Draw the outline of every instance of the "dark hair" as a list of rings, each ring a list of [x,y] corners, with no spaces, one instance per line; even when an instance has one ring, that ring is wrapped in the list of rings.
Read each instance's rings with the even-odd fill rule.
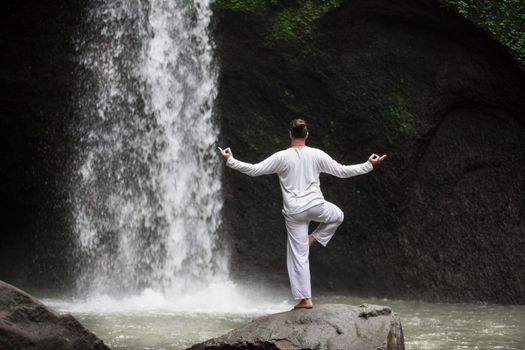
[[[305,138],[307,135],[308,131],[307,127],[307,123],[305,120],[301,119],[295,119],[290,122],[290,129],[289,129],[293,138]]]

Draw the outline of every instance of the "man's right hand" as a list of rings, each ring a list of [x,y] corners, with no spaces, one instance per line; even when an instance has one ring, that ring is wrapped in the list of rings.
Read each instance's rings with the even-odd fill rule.
[[[232,156],[232,153],[230,148],[229,147],[223,150],[221,147],[218,147],[219,150],[224,160],[228,160],[228,158]]]
[[[381,163],[387,156],[386,155],[380,156],[376,154],[372,154],[369,158],[368,161],[375,167]]]

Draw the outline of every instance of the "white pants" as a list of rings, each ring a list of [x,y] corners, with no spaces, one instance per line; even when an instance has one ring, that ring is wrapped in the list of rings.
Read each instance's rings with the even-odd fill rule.
[[[287,231],[287,266],[290,282],[292,294],[295,299],[300,299],[311,298],[311,289],[309,263],[308,230],[310,221],[321,222],[313,233],[316,239],[321,245],[326,246],[344,219],[344,214],[337,206],[329,202],[317,205],[303,212],[295,214],[284,214]]]

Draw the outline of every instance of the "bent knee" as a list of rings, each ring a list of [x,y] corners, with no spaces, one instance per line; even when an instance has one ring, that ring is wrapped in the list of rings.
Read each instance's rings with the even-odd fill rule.
[[[344,220],[344,214],[340,209],[339,211],[336,222],[340,225]]]

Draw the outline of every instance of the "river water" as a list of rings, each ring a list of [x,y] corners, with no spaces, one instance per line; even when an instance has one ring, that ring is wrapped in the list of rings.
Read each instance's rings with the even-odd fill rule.
[[[62,299],[45,299],[44,301],[62,312],[70,312],[113,349],[184,349],[196,343],[222,334],[258,316],[290,310],[293,304],[288,298],[288,290],[275,290],[263,292],[259,287],[257,295],[252,289],[244,289],[230,283],[226,285],[218,285],[182,300],[170,300],[150,290],[137,296],[117,300],[107,297],[100,297],[85,301],[69,301]],[[446,304],[328,295],[317,297],[316,303],[338,303],[356,305],[367,303],[391,306],[395,313],[400,315],[407,349],[525,349],[525,306],[480,305],[470,304]]]

